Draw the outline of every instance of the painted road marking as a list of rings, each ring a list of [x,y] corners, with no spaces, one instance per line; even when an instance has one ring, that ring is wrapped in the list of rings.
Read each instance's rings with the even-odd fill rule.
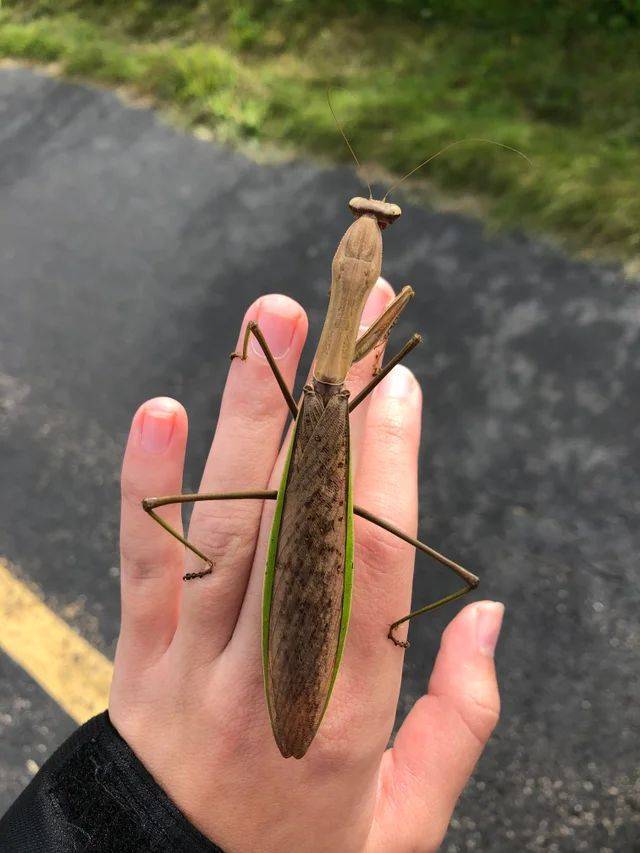
[[[112,663],[51,610],[42,600],[12,573],[9,563],[0,557],[0,647],[20,666],[79,724],[107,708],[112,672]]]

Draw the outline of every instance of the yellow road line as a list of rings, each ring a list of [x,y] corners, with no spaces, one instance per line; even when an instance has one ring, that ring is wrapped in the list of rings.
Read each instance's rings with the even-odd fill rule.
[[[112,673],[112,663],[76,632],[11,572],[9,564],[0,557],[0,647],[20,666],[79,724],[106,708]]]

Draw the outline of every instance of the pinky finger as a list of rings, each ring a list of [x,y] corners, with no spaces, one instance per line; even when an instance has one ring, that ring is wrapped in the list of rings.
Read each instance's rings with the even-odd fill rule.
[[[117,655],[130,663],[141,658],[145,661],[163,653],[171,642],[177,623],[181,581],[185,549],[142,510],[142,498],[180,493],[188,428],[186,412],[177,401],[161,397],[144,403],[134,416],[124,458],[121,481],[122,493],[121,528],[121,577],[122,621]],[[162,511],[164,517],[174,527],[181,528],[180,506],[170,506]]]

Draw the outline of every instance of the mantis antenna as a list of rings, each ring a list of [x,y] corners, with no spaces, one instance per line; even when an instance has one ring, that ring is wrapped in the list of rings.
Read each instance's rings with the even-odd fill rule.
[[[362,169],[361,164],[336,114],[330,99],[330,91],[328,88],[326,94],[329,107],[336,125],[346,144],[358,168]],[[364,179],[367,185],[369,192],[369,197],[371,200],[373,196],[371,186],[366,176]]]
[[[389,194],[408,178],[433,160],[448,150],[459,145],[470,142],[475,142],[491,144],[512,152],[516,154],[526,161],[531,166],[533,165],[531,159],[520,150],[508,145],[490,139],[478,138],[466,138],[457,140],[448,144],[415,167],[389,188],[382,201],[386,201]]]

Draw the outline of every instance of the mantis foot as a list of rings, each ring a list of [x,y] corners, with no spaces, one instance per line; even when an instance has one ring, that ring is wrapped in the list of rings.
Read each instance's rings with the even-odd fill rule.
[[[187,573],[183,576],[183,581],[188,581],[204,577],[213,573],[213,563],[207,560],[207,568],[197,572],[193,572]]]
[[[394,630],[397,625],[393,623],[390,627],[387,637],[398,647],[405,649],[410,648],[410,642],[398,640],[394,635]]]

